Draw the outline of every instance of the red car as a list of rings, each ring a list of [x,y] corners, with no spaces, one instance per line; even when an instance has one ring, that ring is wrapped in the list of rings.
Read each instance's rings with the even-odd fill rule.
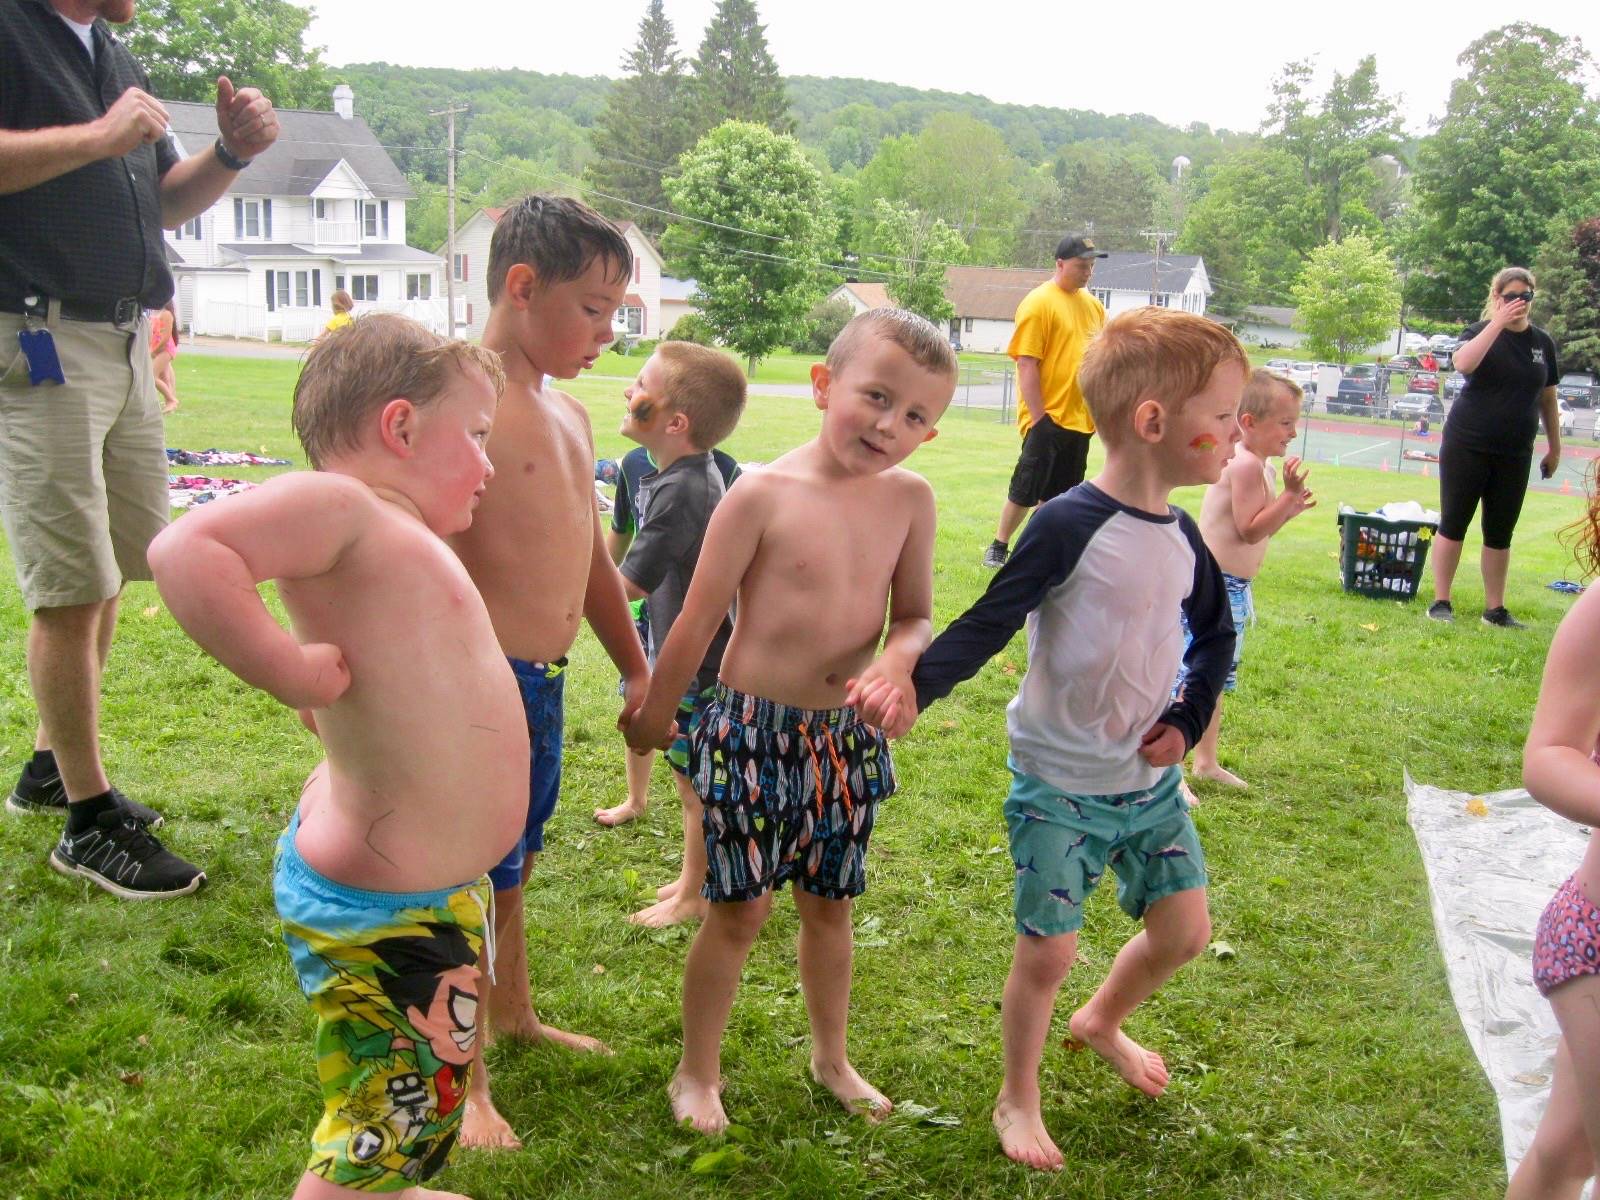
[[[1410,376],[1409,390],[1415,392],[1437,394],[1439,385],[1437,372],[1424,370],[1415,372]]]

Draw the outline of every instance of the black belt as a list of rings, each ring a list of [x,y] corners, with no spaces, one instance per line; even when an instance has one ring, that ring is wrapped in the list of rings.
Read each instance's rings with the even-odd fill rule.
[[[130,326],[136,323],[142,311],[142,306],[137,296],[119,300],[100,302],[83,302],[64,300],[59,302],[60,316],[67,320]],[[41,297],[29,297],[22,299],[0,298],[0,311],[34,317],[42,321],[47,318],[49,299]]]

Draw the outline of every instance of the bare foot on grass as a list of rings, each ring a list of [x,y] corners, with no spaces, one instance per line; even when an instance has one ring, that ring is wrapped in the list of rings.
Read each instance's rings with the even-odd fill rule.
[[[848,1061],[832,1064],[821,1064],[814,1060],[811,1064],[811,1073],[814,1080],[829,1090],[850,1113],[863,1117],[873,1123],[881,1122],[892,1112],[893,1106],[890,1100],[865,1080]]]
[[[547,1024],[540,1024],[541,1033],[538,1040],[568,1049],[588,1053],[596,1053],[609,1056],[615,1053],[608,1045],[596,1038],[566,1031]]]
[[[721,1083],[709,1086],[679,1072],[670,1080],[667,1088],[675,1123],[682,1125],[686,1122],[699,1133],[710,1135],[721,1134],[730,1125],[720,1099]]]
[[[1191,790],[1186,779],[1180,781],[1180,790],[1183,798],[1188,807],[1192,808],[1198,806],[1201,802],[1199,797]]]
[[[1196,777],[1237,789],[1248,789],[1248,783],[1236,775],[1217,764],[1204,764],[1196,763],[1192,769]]]
[[[1160,1055],[1144,1048],[1130,1038],[1117,1025],[1106,1028],[1098,1025],[1080,1009],[1068,1021],[1073,1039],[1085,1045],[1113,1066],[1129,1085],[1152,1097],[1159,1097],[1166,1089],[1169,1079],[1168,1071]]]
[[[631,799],[610,808],[594,810],[593,817],[596,822],[607,827],[616,827],[638,819],[644,814],[646,806],[643,802],[635,804]]]
[[[651,928],[662,928],[686,922],[705,920],[709,909],[709,901],[697,894],[686,895],[679,891],[630,916],[629,923]]]
[[[459,1133],[459,1145],[473,1149],[494,1149],[517,1150],[523,1145],[508,1123],[487,1097],[480,1099],[469,1097],[466,1102]]]
[[[1031,1110],[1002,1098],[997,1101],[992,1117],[992,1122],[1006,1156],[1016,1162],[1037,1170],[1060,1171],[1064,1165],[1064,1158],[1044,1127],[1041,1114],[1036,1110]]]

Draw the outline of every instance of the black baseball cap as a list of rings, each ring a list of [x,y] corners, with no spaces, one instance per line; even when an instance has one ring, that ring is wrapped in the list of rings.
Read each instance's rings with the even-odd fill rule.
[[[1075,235],[1067,235],[1061,239],[1056,249],[1055,258],[1059,260],[1082,258],[1093,258],[1102,259],[1108,257],[1108,253],[1097,250],[1093,243],[1087,236]]]

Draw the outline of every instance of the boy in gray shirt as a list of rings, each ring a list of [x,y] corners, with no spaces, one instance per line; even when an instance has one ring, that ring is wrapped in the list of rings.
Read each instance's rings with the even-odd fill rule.
[[[648,599],[649,634],[647,649],[652,665],[682,607],[713,511],[724,495],[723,476],[711,451],[734,430],[745,404],[746,382],[736,362],[720,351],[683,342],[664,342],[656,350],[624,393],[628,409],[621,432],[647,449],[658,468],[641,479],[637,495],[637,533],[619,567],[630,599]],[[699,894],[707,867],[707,850],[701,830],[701,802],[688,781],[689,737],[713,691],[733,623],[725,617],[678,708],[676,738],[667,755],[683,805],[684,857],[680,877],[661,891],[658,902],[631,917],[630,921],[655,928],[703,918],[709,902]]]

